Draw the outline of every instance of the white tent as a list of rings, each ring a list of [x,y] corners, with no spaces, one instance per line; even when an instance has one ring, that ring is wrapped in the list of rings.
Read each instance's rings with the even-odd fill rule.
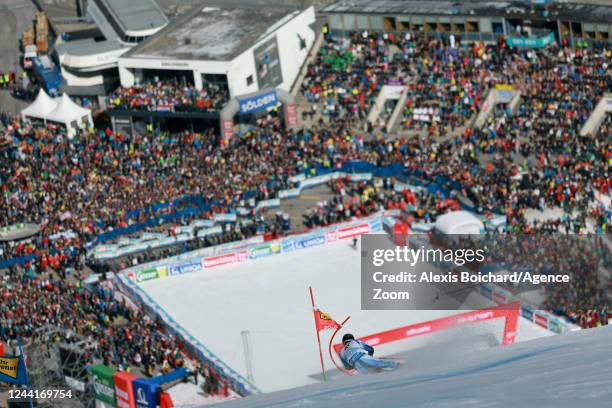
[[[28,118],[32,118],[46,120],[48,114],[54,110],[55,110],[58,104],[58,100],[50,97],[45,91],[41,88],[34,102],[27,107],[21,111],[22,117],[24,121]]]
[[[76,131],[76,129],[82,127],[85,121],[86,122],[84,126],[93,126],[91,110],[82,107],[73,102],[65,92],[60,99],[59,97],[59,102],[53,111],[49,112],[46,117],[46,120],[64,124],[66,127],[69,135],[73,135]]]
[[[438,217],[435,224],[434,229],[443,234],[479,234],[484,233],[484,224],[472,214],[466,211],[456,211],[444,214]]]

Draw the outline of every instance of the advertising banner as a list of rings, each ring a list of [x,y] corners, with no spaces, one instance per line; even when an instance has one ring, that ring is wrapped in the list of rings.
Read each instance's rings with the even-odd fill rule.
[[[232,138],[234,134],[234,123],[232,119],[226,119],[228,120],[223,120],[223,130],[222,128],[223,134],[223,139],[226,141]]]
[[[21,356],[0,356],[0,381],[5,382],[17,384],[27,384],[27,376],[25,364]]]
[[[278,102],[276,91],[273,90],[262,94],[257,94],[251,97],[242,99],[239,100],[240,110],[241,115],[249,114],[258,112],[275,106]]]
[[[378,232],[382,231],[382,221],[379,219],[375,219],[370,222],[370,233]]]
[[[255,259],[272,255],[277,254],[281,252],[281,246],[277,243],[268,244],[260,245],[248,249],[250,259]]]
[[[318,234],[316,235],[309,235],[295,238],[294,243],[294,247],[297,249],[302,249],[323,244],[326,243],[326,238],[325,234]]]
[[[213,219],[217,222],[235,222],[237,219],[237,215],[234,213],[226,213],[222,214],[214,214]]]
[[[525,318],[530,321],[533,321],[533,311],[526,307],[521,307],[521,315]]]
[[[159,275],[157,268],[148,268],[136,272],[135,274],[135,278],[137,282],[142,282],[154,279],[158,279]]]
[[[294,247],[293,239],[289,238],[287,238],[282,240],[282,252],[284,253],[293,251]]]
[[[259,202],[256,206],[256,209],[264,208],[268,208],[279,207],[280,205],[280,199],[278,198],[274,198],[276,199],[263,200]]]
[[[555,318],[553,318],[549,320],[549,324],[548,326],[549,330],[559,334],[562,334],[563,332],[563,327],[561,323]]]
[[[116,370],[101,364],[100,365],[96,365],[91,368],[93,390],[95,399],[111,406],[115,406],[115,392],[113,376]]]
[[[133,386],[133,382],[137,377],[130,373],[121,371],[123,372],[116,372],[113,376],[114,383],[115,387],[115,391],[116,403],[117,408],[136,408]]]
[[[545,36],[537,38],[523,37],[507,37],[507,45],[512,47],[525,48],[542,48],[552,44],[555,40],[555,35],[551,32]]]
[[[338,229],[337,234],[338,239],[343,239],[350,238],[364,234],[370,233],[370,227],[369,223],[365,222],[360,224],[343,228]]]
[[[493,301],[497,303],[497,304],[501,304],[506,303],[506,299],[507,300],[505,295],[496,290],[493,295]]]
[[[300,189],[298,188],[294,188],[292,189],[282,190],[278,192],[278,195],[279,199],[283,199],[294,198],[298,197],[300,194]]]
[[[182,274],[187,273],[198,271],[203,269],[204,267],[203,263],[199,260],[195,260],[183,264],[173,265],[168,268],[170,276],[174,276]]]
[[[133,390],[135,398],[135,403],[137,408],[156,408],[158,404],[157,398],[159,385],[147,379],[142,378],[138,378],[133,380]]]
[[[293,126],[297,125],[298,119],[297,111],[297,107],[296,104],[289,104],[285,106],[285,117],[287,126]]]
[[[218,225],[216,226],[200,230],[197,234],[198,237],[203,237],[208,235],[219,234],[223,231],[221,226]]]
[[[534,318],[533,322],[538,325],[542,327],[547,329],[548,327],[548,318],[536,312],[535,314],[534,312]]]
[[[493,295],[493,292],[491,288],[484,284],[480,285],[480,293],[484,296],[489,299],[492,299]]]
[[[237,263],[237,254],[234,252],[232,253],[209,257],[204,259],[203,262],[205,268],[210,268],[223,265]]]
[[[253,52],[257,74],[257,81],[260,89],[276,87],[283,82],[281,65],[276,35],[256,48],[255,48]]]
[[[495,89],[499,90],[512,91],[514,90],[514,86],[511,84],[501,84],[501,83],[495,85]]]

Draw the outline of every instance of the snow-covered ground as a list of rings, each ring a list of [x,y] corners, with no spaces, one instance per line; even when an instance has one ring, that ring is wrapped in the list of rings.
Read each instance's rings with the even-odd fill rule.
[[[334,408],[406,407],[415,408],[515,408],[608,408],[612,404],[612,325],[601,328],[587,330],[502,347],[488,348],[487,335],[449,338],[444,342],[415,351],[402,353],[407,362],[395,371],[374,375],[347,376],[339,380],[280,392],[259,395],[219,405],[224,408],[280,408],[301,407]]]
[[[251,337],[254,384],[264,392],[280,390],[320,382],[320,364],[308,287],[313,286],[317,306],[340,321],[350,314],[351,318],[345,329],[358,337],[410,324],[458,313],[457,311],[375,311],[361,310],[360,291],[360,251],[353,250],[346,240],[233,265],[145,282],[140,285],[171,317],[215,354],[243,376],[247,376],[241,332],[248,329]],[[551,333],[521,318],[519,322],[517,342],[552,334]],[[382,355],[422,346],[428,339],[413,339],[382,347],[376,352]],[[328,368],[333,367],[326,351],[330,335],[330,331],[322,333],[325,363]],[[500,322],[491,324],[486,330],[501,337],[502,327]]]

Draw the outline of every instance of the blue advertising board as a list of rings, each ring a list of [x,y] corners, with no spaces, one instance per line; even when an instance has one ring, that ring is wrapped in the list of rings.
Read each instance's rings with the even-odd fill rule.
[[[318,235],[310,235],[294,239],[294,248],[301,249],[310,247],[324,244],[326,241],[325,235],[322,234]]]
[[[278,99],[277,95],[275,91],[271,91],[266,93],[257,95],[239,100],[240,110],[240,115],[255,113],[274,106],[278,103]]]
[[[523,306],[521,308],[521,316],[530,321],[533,321],[533,312],[529,309]]]
[[[137,378],[132,381],[135,400],[136,408],[156,408],[158,404],[158,391],[159,385],[155,383],[150,380],[142,378]]]
[[[480,286],[480,293],[484,296],[489,299],[493,299],[493,292],[491,288],[484,284],[483,284],[481,285]]]
[[[174,265],[169,267],[169,275],[172,276],[178,275],[186,273],[193,272],[203,269],[202,261],[198,260],[198,261],[186,263],[178,265]]]

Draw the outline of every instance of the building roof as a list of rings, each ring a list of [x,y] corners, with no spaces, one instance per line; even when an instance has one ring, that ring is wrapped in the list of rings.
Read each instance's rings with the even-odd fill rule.
[[[117,40],[96,41],[93,39],[84,39],[82,40],[76,40],[63,43],[56,46],[56,50],[58,54],[67,53],[76,56],[88,56],[113,51],[124,48],[128,48],[129,46],[123,44]]]
[[[322,13],[342,13],[400,15],[448,15],[505,16],[509,14],[513,16],[523,15],[528,18],[536,18],[538,14],[532,15],[530,1],[522,0],[503,0],[499,1],[489,0],[354,0],[340,0],[335,3],[324,8]],[[583,3],[571,2],[553,2],[546,8],[550,11],[549,18],[553,18],[591,22],[609,23],[612,19],[612,5],[609,0],[602,1],[597,4],[585,4],[587,0]]]
[[[239,55],[275,29],[282,21],[288,21],[300,12],[283,10],[205,7],[200,5],[191,12],[179,17],[157,33],[125,54],[126,57],[149,58],[160,58],[190,60],[201,60],[228,61]]]
[[[133,31],[144,30],[163,26],[168,23],[168,19],[154,0],[99,0],[106,5],[107,10],[111,13],[114,20],[118,22],[124,32]]]

